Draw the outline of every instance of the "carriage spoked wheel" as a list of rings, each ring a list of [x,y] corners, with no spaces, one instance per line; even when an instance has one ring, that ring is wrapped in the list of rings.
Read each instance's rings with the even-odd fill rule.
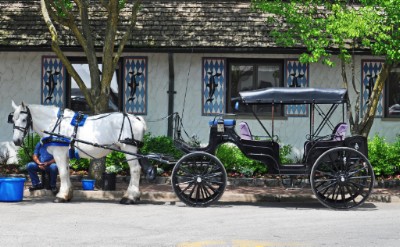
[[[337,209],[348,209],[360,206],[365,202],[371,193],[374,183],[374,175],[372,166],[366,157],[360,152],[354,149],[345,147],[337,147],[324,152],[315,162],[311,171],[310,178],[312,189],[317,199],[324,205],[330,208]]]
[[[224,167],[217,157],[205,152],[193,152],[182,157],[175,165],[172,172],[172,187],[178,198],[188,206],[199,207],[205,207],[218,200],[223,195],[226,185],[227,175]]]

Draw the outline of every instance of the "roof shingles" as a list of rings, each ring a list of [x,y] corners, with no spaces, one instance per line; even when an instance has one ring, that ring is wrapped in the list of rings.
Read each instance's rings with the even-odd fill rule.
[[[207,0],[203,1],[177,0],[173,1],[161,0],[143,1],[143,3],[135,29],[126,47],[131,48],[184,48],[193,47],[197,48],[224,47],[266,48],[275,46],[268,35],[271,28],[265,21],[266,14],[252,11],[249,1],[230,0],[218,1]],[[0,0],[0,47],[17,48],[51,47],[50,35],[41,15],[40,10],[40,4],[39,0],[15,1]],[[96,46],[102,46],[102,34],[105,24],[101,21],[105,15],[104,10],[97,9],[92,16],[92,26],[96,33]],[[64,31],[61,35],[63,43],[61,45],[74,47],[78,46],[73,36]],[[124,18],[120,25],[121,30],[125,30],[123,26],[128,24],[128,13],[121,13]]]

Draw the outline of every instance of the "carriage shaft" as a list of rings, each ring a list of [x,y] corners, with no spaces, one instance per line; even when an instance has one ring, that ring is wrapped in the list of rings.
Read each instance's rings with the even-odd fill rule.
[[[148,159],[156,161],[161,163],[168,164],[174,164],[176,163],[169,160],[166,160],[162,158],[163,156],[159,154],[152,154],[146,155],[135,153],[130,152],[116,148],[108,146],[109,145],[104,145],[96,143],[90,142],[76,138],[74,138],[60,134],[47,131],[44,131],[44,133],[51,135],[68,139],[71,141],[74,141],[82,143],[93,146],[99,148],[115,151],[131,155],[137,157],[137,159]]]

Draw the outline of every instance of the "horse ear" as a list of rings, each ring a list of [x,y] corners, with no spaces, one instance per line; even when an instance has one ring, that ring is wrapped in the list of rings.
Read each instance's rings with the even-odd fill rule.
[[[22,100],[21,106],[24,108],[25,108],[25,104]]]
[[[18,107],[12,99],[12,106],[15,111]]]

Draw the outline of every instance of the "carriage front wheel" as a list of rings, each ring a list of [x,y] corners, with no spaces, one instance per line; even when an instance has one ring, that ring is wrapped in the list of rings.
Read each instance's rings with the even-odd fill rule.
[[[337,209],[348,209],[360,206],[367,200],[372,191],[374,183],[374,175],[372,166],[364,154],[354,149],[345,147],[337,147],[324,152],[316,161],[313,166],[310,176],[311,186],[315,196],[322,204],[330,208]]]
[[[193,152],[182,157],[175,165],[172,172],[172,187],[178,198],[188,206],[199,207],[205,207],[218,200],[223,195],[226,185],[227,175],[224,167],[217,157],[205,152]]]

